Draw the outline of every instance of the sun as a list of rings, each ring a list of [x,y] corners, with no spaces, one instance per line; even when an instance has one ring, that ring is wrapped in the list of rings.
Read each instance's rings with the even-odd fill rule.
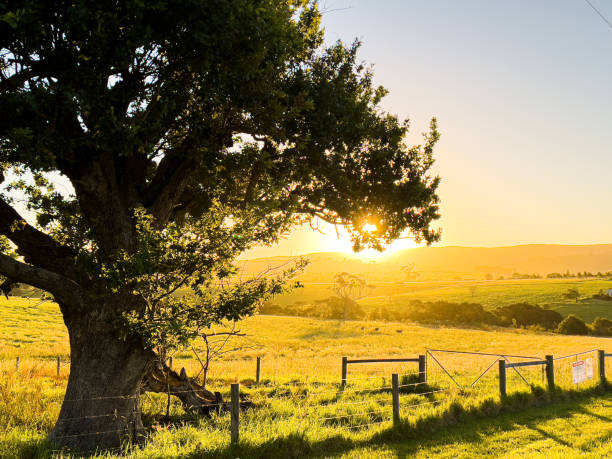
[[[350,234],[346,228],[340,226],[336,227],[322,222],[318,228],[322,231],[319,233],[322,251],[339,252],[343,253],[352,258],[356,258],[365,261],[374,262],[392,254],[399,250],[419,247],[412,239],[400,239],[386,246],[384,251],[380,252],[374,249],[365,249],[359,252],[354,252],[352,246]],[[372,223],[366,223],[361,227],[361,231],[373,233],[379,230],[376,224]]]

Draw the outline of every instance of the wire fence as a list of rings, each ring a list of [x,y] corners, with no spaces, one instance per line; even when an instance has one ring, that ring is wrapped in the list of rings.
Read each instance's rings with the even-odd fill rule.
[[[341,427],[356,432],[390,426],[402,419],[413,419],[433,413],[438,408],[458,401],[484,399],[499,393],[503,397],[508,393],[550,388],[551,377],[557,390],[582,390],[605,384],[605,374],[612,376],[612,355],[593,349],[547,359],[539,356],[429,349],[423,357],[400,363],[396,359],[346,367],[344,362],[336,380],[315,374],[303,379],[263,378],[254,385],[252,381],[242,386],[247,395],[256,397],[255,405],[268,408],[277,422],[298,418],[309,425],[333,429]],[[140,420],[141,413],[149,427],[173,420],[184,422],[199,418],[192,413],[194,408],[206,408],[210,410],[211,421],[234,430],[234,418],[240,411],[242,400],[226,393],[223,401],[201,401],[195,406],[186,406],[176,396],[194,390],[172,391],[172,398],[166,393],[102,394],[87,399],[56,396],[45,401],[58,413],[53,438],[69,444],[83,437],[96,437],[102,440],[118,436],[132,438],[144,433]],[[42,376],[64,380],[69,374],[69,361],[65,356],[58,359],[16,359],[0,361],[0,377],[11,375],[24,379]],[[501,367],[504,367],[504,392],[501,392]],[[221,416],[227,412],[231,413],[231,424]],[[258,360],[257,379],[261,368]]]

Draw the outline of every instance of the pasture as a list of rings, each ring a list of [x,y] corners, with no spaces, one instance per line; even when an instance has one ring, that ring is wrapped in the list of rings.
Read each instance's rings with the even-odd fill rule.
[[[590,298],[601,290],[612,288],[612,281],[597,279],[522,279],[518,280],[506,279],[507,280],[439,281],[383,283],[373,283],[374,287],[359,303],[366,313],[381,307],[391,310],[400,309],[409,302],[417,300],[426,302],[435,301],[446,301],[456,303],[466,302],[482,304],[486,309],[490,309],[523,302],[545,306],[558,311],[563,315],[575,314],[590,323],[595,317],[604,317],[612,319],[612,301],[603,301]],[[310,303],[333,296],[332,283],[306,283],[305,287],[272,301],[282,306],[298,302]],[[578,302],[564,299],[563,295],[569,288],[579,290],[581,297]]]
[[[177,400],[172,401],[170,421],[165,418],[165,397],[157,394],[143,397],[144,420],[150,432],[147,445],[128,451],[129,458],[286,457],[396,457],[406,455],[421,457],[473,457],[478,455],[532,452],[549,448],[557,455],[578,455],[587,450],[603,456],[610,452],[608,421],[612,399],[609,394],[602,397],[595,379],[578,388],[571,383],[570,367],[574,357],[559,361],[555,374],[558,385],[566,391],[550,393],[546,391],[540,367],[526,367],[520,374],[508,372],[508,400],[500,402],[495,364],[471,389],[469,384],[500,357],[432,352],[428,362],[428,383],[422,388],[415,383],[415,364],[374,364],[349,366],[346,391],[340,391],[340,358],[413,357],[432,349],[515,355],[521,357],[561,356],[600,348],[612,351],[608,338],[565,336],[514,329],[481,330],[429,327],[401,323],[362,321],[341,322],[302,318],[255,316],[240,323],[240,329],[247,334],[239,349],[213,363],[208,386],[228,396],[230,382],[240,382],[242,391],[258,408],[243,414],[240,446],[230,446],[228,415],[196,420],[185,413]],[[53,453],[43,441],[58,414],[69,369],[63,364],[57,376],[55,356],[61,355],[63,360],[69,355],[67,336],[56,304],[15,298],[0,301],[3,319],[0,337],[0,457],[48,457]],[[402,385],[401,402],[402,424],[393,429],[389,386],[391,373],[399,373]],[[189,375],[197,375],[200,366],[191,349],[174,354],[174,368],[185,367]],[[262,357],[262,378],[260,384],[254,384],[256,356]],[[433,360],[434,356],[463,388],[459,388]],[[19,372],[15,371],[15,357],[20,356]],[[612,376],[612,362],[607,363],[607,373]],[[106,453],[106,457],[118,457],[118,453]]]

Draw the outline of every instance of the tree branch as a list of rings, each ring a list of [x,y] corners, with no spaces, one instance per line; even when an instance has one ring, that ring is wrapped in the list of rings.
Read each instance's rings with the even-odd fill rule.
[[[76,253],[71,249],[61,245],[48,235],[38,230],[26,222],[10,205],[0,198],[0,233],[9,238],[17,247],[19,252],[27,262],[57,273],[61,273],[76,281],[76,275],[73,262]]]
[[[80,306],[83,301],[83,293],[79,285],[75,282],[65,277],[42,268],[35,267],[25,263],[16,260],[4,254],[0,254],[0,273],[13,281],[30,285],[36,287],[53,294],[55,298],[65,304],[73,306]]]

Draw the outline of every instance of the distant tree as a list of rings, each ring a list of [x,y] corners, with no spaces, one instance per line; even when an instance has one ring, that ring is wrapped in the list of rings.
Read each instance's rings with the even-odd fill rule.
[[[573,300],[577,303],[580,298],[581,294],[578,290],[574,288],[570,288],[562,295],[564,299],[569,300]]]
[[[402,266],[401,269],[404,273],[406,280],[409,281],[415,280],[418,276],[418,272],[416,270],[416,265],[415,263],[411,263],[408,265]]]
[[[333,292],[343,301],[343,319],[347,320],[349,310],[353,304],[359,299],[363,298],[373,287],[367,284],[365,280],[347,272],[342,272],[344,273],[337,274],[334,279],[334,284],[332,288]]]
[[[572,335],[589,335],[589,329],[585,322],[574,314],[570,314],[561,322],[557,328],[557,332],[561,334]]]
[[[491,273],[487,273],[485,277],[485,279],[489,281],[494,279],[494,277]]]
[[[508,326],[512,325],[516,327],[524,327],[536,325],[551,330],[556,328],[559,323],[563,320],[563,316],[555,311],[542,308],[539,306],[526,303],[517,303],[495,309],[494,313],[503,324]]]

